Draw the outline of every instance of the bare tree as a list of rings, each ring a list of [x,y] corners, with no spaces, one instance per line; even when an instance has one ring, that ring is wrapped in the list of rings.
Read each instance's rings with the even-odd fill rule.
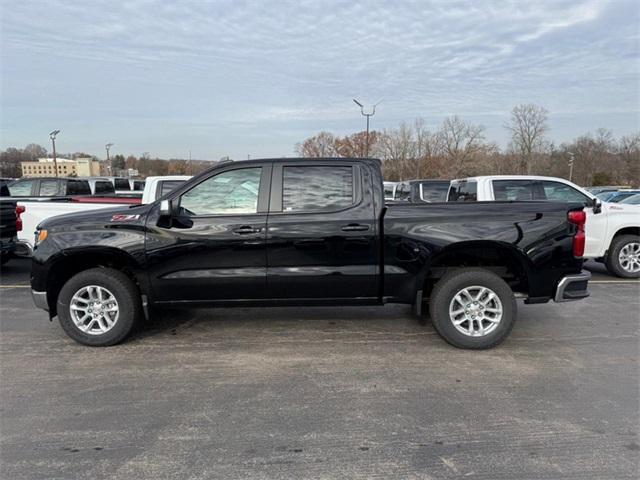
[[[409,168],[409,165],[415,157],[415,143],[412,128],[403,122],[398,129],[389,129],[384,131],[380,138],[377,153],[384,160],[385,174],[385,178],[401,181],[408,178],[413,178],[415,170]]]
[[[484,127],[480,125],[469,124],[465,122],[457,116],[446,118],[438,133],[443,155],[447,160],[453,175],[458,176],[468,173],[468,164],[477,154],[483,151],[484,147]]]
[[[621,138],[619,148],[621,158],[624,163],[625,169],[626,183],[636,186],[640,186],[640,131]]]
[[[535,154],[543,151],[545,143],[545,134],[548,130],[547,120],[548,112],[545,108],[532,104],[521,104],[514,107],[511,113],[511,121],[504,126],[511,132],[511,139],[513,147],[520,154],[520,173],[527,174],[531,174],[533,166]]]
[[[336,138],[333,134],[323,131],[318,134],[305,140],[296,146],[296,150],[299,155],[303,157],[311,157],[315,158],[324,157],[332,157],[337,156],[336,143]]]

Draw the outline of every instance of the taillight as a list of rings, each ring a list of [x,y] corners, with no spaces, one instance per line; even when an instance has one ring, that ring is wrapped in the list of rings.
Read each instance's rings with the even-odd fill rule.
[[[584,254],[585,246],[585,242],[586,238],[585,233],[586,213],[583,211],[569,211],[568,214],[568,221],[573,224],[577,226],[577,231],[573,239],[573,255],[576,257],[582,257]]]
[[[23,227],[23,223],[21,218],[21,214],[25,212],[25,207],[23,206],[16,206],[16,231],[22,231]]]

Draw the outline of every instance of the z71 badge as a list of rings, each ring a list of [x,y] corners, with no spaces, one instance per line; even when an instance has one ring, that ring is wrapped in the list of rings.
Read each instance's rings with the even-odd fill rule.
[[[111,222],[130,221],[136,220],[141,216],[139,215],[132,215],[120,214],[116,214],[111,217]]]

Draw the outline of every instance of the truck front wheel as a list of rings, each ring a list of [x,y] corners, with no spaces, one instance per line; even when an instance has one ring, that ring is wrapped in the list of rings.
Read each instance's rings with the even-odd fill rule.
[[[620,235],[615,237],[610,246],[606,259],[606,267],[609,272],[619,277],[628,278],[640,278],[640,237],[635,235]]]
[[[431,294],[429,307],[433,325],[442,338],[455,347],[470,349],[487,349],[498,345],[508,336],[515,322],[517,308],[514,294],[509,286],[502,278],[490,271],[478,268],[452,271],[444,275],[435,286]]]
[[[57,304],[57,310],[60,323],[66,334],[74,340],[82,344],[92,346],[110,346],[121,342],[131,331],[142,315],[139,293],[135,285],[128,276],[118,270],[107,268],[94,268],[78,273],[67,281],[59,293]]]

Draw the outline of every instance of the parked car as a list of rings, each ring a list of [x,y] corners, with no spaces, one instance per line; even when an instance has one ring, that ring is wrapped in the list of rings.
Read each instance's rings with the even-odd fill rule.
[[[620,191],[614,192],[604,201],[612,203],[618,203],[625,199],[634,195],[640,193],[640,190],[622,190]]]
[[[132,205],[143,203],[151,203],[191,177],[188,176],[160,176],[156,177],[149,177],[140,198],[134,198],[122,196],[104,197],[85,196],[57,198],[27,198],[18,200],[20,206],[27,208],[23,216],[24,229],[17,234],[20,242],[20,247],[16,255],[27,256],[31,255],[34,242],[34,232],[38,224],[51,217],[63,214],[117,207],[125,208]]]
[[[478,349],[494,347],[507,337],[516,319],[516,295],[529,304],[584,299],[590,274],[582,271],[585,216],[581,203],[550,202],[502,203],[497,208],[494,203],[460,204],[392,204],[385,207],[380,162],[375,159],[331,159],[253,160],[220,164],[186,182],[152,204],[66,215],[48,219],[38,226],[31,276],[32,295],[37,306],[58,317],[66,334],[85,345],[104,346],[121,342],[152,306],[323,305],[352,305],[396,303],[412,304],[419,315],[426,300],[435,329],[444,339],[456,347]]]
[[[16,234],[22,229],[22,224],[21,215],[24,211],[24,207],[18,206],[16,200],[4,199],[0,201],[0,265],[5,265],[21,246]],[[0,188],[0,190],[6,188],[3,184]]]
[[[448,191],[450,183],[448,180],[440,180],[424,179],[422,180],[412,180],[399,183],[396,188],[393,200],[399,201],[420,202],[434,203],[446,201]]]
[[[619,202],[620,204],[631,205],[640,205],[640,194],[636,194],[622,200]]]
[[[83,178],[47,177],[42,177],[38,178],[22,178],[8,184],[10,196],[15,197],[50,197],[80,195],[91,195],[92,191],[88,180]]]
[[[170,175],[166,176],[157,176],[147,177],[145,188],[142,198],[142,203],[145,204],[151,203],[156,200],[162,197],[182,184],[192,178],[192,176],[180,175]]]
[[[640,262],[631,261],[627,252],[640,243],[640,213],[636,207],[622,204],[603,203],[592,194],[578,186],[562,178],[535,176],[484,176],[452,180],[448,195],[448,201],[522,201],[529,200],[578,202],[584,205],[587,216],[585,257],[604,262],[609,272],[620,277],[633,278],[640,278]]]

